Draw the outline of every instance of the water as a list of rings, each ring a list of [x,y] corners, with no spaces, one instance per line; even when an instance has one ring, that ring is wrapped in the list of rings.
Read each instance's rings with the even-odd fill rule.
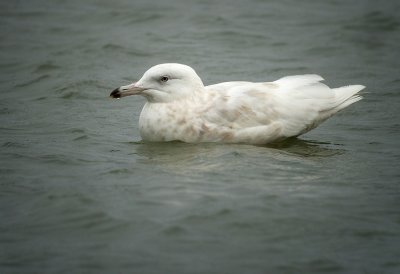
[[[400,22],[398,1],[247,1],[131,1],[26,0],[22,1],[2,1],[0,5],[0,147],[0,273],[400,273],[400,157],[399,66]],[[206,84],[232,80],[270,81],[289,74],[320,73],[332,87],[350,84],[366,84],[365,98],[301,138],[270,147],[263,146],[177,143],[151,144],[141,142],[138,130],[138,118],[144,99],[133,96],[122,100],[110,100],[107,95],[114,88],[139,78],[148,67],[161,62],[180,62],[193,66]]]

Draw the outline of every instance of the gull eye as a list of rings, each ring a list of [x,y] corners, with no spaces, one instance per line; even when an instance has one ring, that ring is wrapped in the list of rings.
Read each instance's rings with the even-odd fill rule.
[[[169,79],[169,77],[167,76],[162,76],[160,79],[161,82],[167,82]]]

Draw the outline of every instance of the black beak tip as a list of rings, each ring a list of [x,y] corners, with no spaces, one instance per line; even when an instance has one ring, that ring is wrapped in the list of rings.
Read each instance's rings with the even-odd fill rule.
[[[121,96],[119,89],[120,88],[118,88],[114,89],[110,94],[110,97],[113,98],[120,98]]]

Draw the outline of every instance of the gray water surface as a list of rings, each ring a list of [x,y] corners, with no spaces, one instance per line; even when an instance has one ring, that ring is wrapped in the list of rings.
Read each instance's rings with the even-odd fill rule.
[[[290,1],[134,1],[22,0],[0,2],[0,273],[346,273],[400,273],[400,72],[400,1]],[[365,99],[353,105],[306,135],[274,146],[166,143],[143,143],[138,133],[138,118],[145,99],[136,96],[112,101],[107,97],[112,89],[138,79],[150,66],[164,62],[180,62],[194,67],[206,85],[231,80],[270,81],[291,74],[319,73],[332,88],[350,84],[366,84]]]

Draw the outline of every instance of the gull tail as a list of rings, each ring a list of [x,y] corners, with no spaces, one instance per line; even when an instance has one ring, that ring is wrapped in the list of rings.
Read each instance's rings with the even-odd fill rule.
[[[341,110],[358,101],[364,98],[357,93],[366,87],[362,85],[351,85],[347,86],[336,88],[330,90],[334,92],[334,97],[331,101],[328,108],[321,111],[319,117],[311,128],[315,127],[321,123]]]
[[[335,93],[335,107],[332,109],[335,113],[360,100],[364,98],[362,96],[357,93],[366,87],[362,85],[348,85],[350,86],[346,86],[332,89]]]

